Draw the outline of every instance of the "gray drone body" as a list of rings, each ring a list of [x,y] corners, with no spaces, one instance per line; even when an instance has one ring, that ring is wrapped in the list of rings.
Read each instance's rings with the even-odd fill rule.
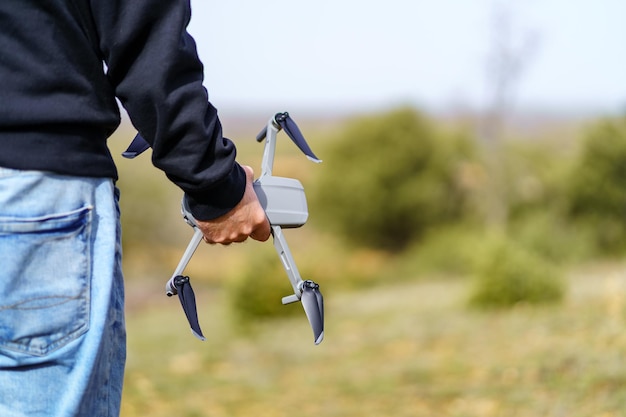
[[[296,179],[265,175],[256,180],[253,184],[255,192],[261,205],[264,209],[271,225],[277,225],[283,228],[296,228],[305,224],[308,218],[308,210],[306,198],[302,184]]]

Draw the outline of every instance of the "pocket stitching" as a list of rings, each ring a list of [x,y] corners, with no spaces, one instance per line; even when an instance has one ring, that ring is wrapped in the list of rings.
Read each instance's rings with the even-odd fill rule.
[[[90,301],[90,265],[91,253],[90,246],[92,227],[92,206],[87,206],[70,212],[45,217],[54,219],[58,224],[57,231],[65,230],[63,234],[69,238],[78,239],[80,245],[74,249],[81,252],[80,266],[74,272],[75,281],[79,286],[75,295],[67,296],[54,294],[28,298],[5,306],[0,306],[0,311],[12,310],[16,311],[43,310],[56,307],[74,300],[79,300],[68,314],[80,322],[72,323],[69,319],[56,324],[56,328],[47,327],[45,334],[39,335],[32,331],[20,336],[15,340],[0,340],[0,349],[36,356],[44,356],[64,346],[84,334],[89,329]],[[24,308],[18,306],[38,301],[56,298],[64,299],[57,303]],[[54,233],[55,230],[43,227],[42,234]],[[54,311],[42,312],[40,316],[54,313]],[[26,234],[34,232],[35,223]],[[15,331],[16,327],[12,326],[9,331]],[[66,219],[59,221],[63,216],[66,213]],[[16,329],[21,332],[23,329]]]

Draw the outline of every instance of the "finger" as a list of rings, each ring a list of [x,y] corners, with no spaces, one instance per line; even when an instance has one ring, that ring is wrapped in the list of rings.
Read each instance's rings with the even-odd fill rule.
[[[271,232],[271,227],[266,217],[264,221],[249,235],[252,239],[263,242],[269,239]]]

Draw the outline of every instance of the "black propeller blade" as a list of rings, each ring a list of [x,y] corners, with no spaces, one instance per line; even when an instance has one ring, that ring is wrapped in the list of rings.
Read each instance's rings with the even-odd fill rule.
[[[309,146],[299,128],[290,116],[288,112],[281,113],[277,113],[274,118],[275,122],[279,125],[302,152],[312,161],[318,163],[322,162],[313,152]],[[267,126],[257,135],[256,139],[259,143],[267,136]]]
[[[285,132],[305,155],[310,159],[315,162],[319,163],[321,161],[313,152],[309,146],[300,130],[296,124],[287,112],[277,114],[275,118],[276,120]]]
[[[123,157],[131,159],[134,158],[149,148],[150,148],[150,144],[139,134],[137,134],[125,152],[121,153]]]
[[[313,331],[315,339],[315,344],[318,345],[323,340],[324,334],[324,313],[323,298],[318,284],[310,280],[307,280],[302,282],[302,290],[301,301]]]
[[[173,284],[177,291],[180,301],[193,333],[200,340],[204,341],[205,339],[200,328],[197,312],[195,296],[188,276],[177,275],[173,280]]]

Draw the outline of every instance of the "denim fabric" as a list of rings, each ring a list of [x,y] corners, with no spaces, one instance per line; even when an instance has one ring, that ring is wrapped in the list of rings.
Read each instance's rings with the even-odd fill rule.
[[[22,171],[0,168],[0,416],[7,417],[71,416],[108,417],[119,415],[124,365],[126,353],[118,201],[119,195],[111,179],[71,177],[35,171]]]

